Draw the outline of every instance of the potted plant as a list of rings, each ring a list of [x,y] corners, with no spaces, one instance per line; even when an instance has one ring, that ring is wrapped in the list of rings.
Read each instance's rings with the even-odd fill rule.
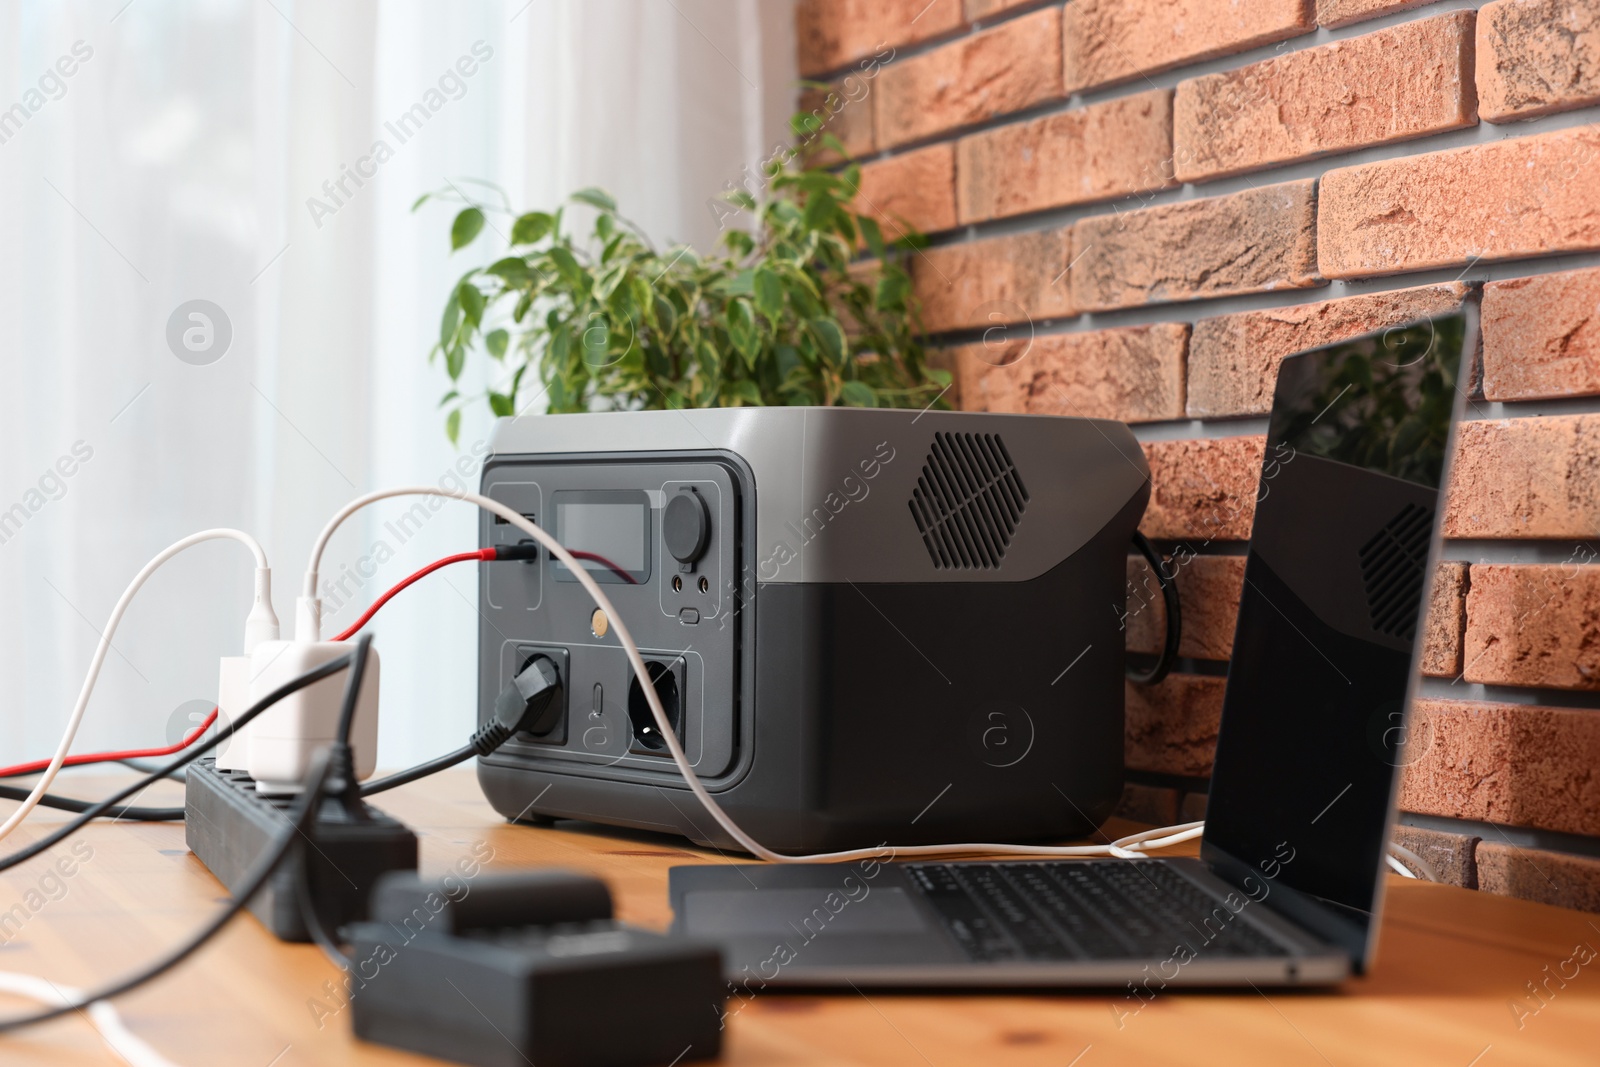
[[[943,406],[950,373],[929,367],[906,261],[923,243],[919,234],[886,241],[878,221],[856,209],[860,170],[852,161],[837,171],[767,168],[769,194],[761,201],[741,190],[725,198],[753,221],[749,229],[728,229],[710,255],[682,246],[659,250],[602,189],[584,189],[570,199],[597,212],[589,233],[579,236],[568,227],[564,208],[516,214],[501,192],[499,208],[467,196],[456,187],[422,197],[462,202],[449,231],[452,251],[468,246],[484,232],[489,212],[501,212],[510,220],[507,256],[466,272],[450,290],[430,360],[441,356],[453,387],[444,395],[447,434],[456,441],[463,405],[479,401],[458,388],[469,353],[479,349],[500,367],[496,384],[482,395],[496,416],[511,415],[543,394],[551,413],[747,405]]]

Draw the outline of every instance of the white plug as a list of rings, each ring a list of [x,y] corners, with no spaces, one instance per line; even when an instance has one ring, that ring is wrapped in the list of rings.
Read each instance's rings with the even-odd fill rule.
[[[298,792],[309,770],[312,756],[317,750],[336,740],[346,674],[341,671],[304,688],[273,704],[250,724],[245,752],[231,762],[242,767],[256,781],[258,792],[279,794]],[[348,645],[338,642],[279,641],[258,644],[250,658],[245,707],[252,705],[282,685],[350,651]],[[354,752],[356,778],[365,779],[374,772],[378,721],[380,663],[376,650],[370,649],[348,740]]]
[[[218,692],[219,726],[225,726],[235,721],[250,705],[249,688],[251,653],[262,644],[279,641],[280,625],[271,603],[271,568],[258,566],[255,572],[253,603],[245,624],[243,655],[221,658]],[[246,769],[248,762],[249,735],[252,724],[248,724],[215,749],[216,769],[221,770]]]
[[[271,570],[267,567],[257,567],[255,574],[254,603],[245,623],[244,654],[249,656],[257,646],[265,642],[278,640],[280,636],[280,626],[271,604]]]

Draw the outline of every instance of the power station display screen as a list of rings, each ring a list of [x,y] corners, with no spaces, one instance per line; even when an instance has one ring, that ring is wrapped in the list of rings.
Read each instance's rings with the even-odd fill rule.
[[[597,581],[618,584],[638,584],[647,580],[650,572],[650,544],[651,514],[648,497],[641,491],[594,491],[590,492],[559,492],[554,495],[557,539]],[[554,564],[557,579],[569,581],[577,580],[566,565],[557,560]]]
[[[1454,315],[1290,357],[1281,365],[1267,438],[1206,819],[1204,855],[1220,852],[1242,868],[1235,882],[1275,907],[1303,909],[1296,917],[1344,944],[1359,963],[1368,949],[1394,781],[1401,767],[1422,757],[1433,738],[1412,734],[1406,714],[1433,542],[1466,342],[1466,318]]]

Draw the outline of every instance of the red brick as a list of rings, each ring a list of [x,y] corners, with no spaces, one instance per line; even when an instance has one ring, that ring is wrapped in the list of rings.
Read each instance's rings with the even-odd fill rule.
[[[1440,882],[1471,889],[1478,889],[1478,875],[1475,856],[1476,846],[1481,839],[1474,835],[1459,834],[1426,828],[1396,824],[1390,837],[1393,842],[1415,853],[1428,863]]]
[[[1600,160],[1600,125],[1583,127],[1330,171],[1322,177],[1317,220],[1321,272],[1331,278],[1356,277],[1466,265],[1471,263],[1600,248],[1600,183],[1592,179]]]
[[[1316,0],[1317,23],[1323,27],[1335,28],[1389,14],[1413,9],[1432,2],[1434,0]]]
[[[876,97],[876,129],[880,146],[891,147],[1062,97],[1059,46],[1060,9],[1046,8],[891,65],[879,76]]]
[[[1251,532],[1265,444],[1264,435],[1221,438],[1146,442],[1143,447],[1152,475],[1152,496],[1139,528],[1152,539],[1185,541],[1197,548],[1210,541],[1248,541]]]
[[[1195,323],[1188,362],[1187,414],[1195,418],[1265,414],[1270,411],[1279,363],[1286,355],[1459,308],[1471,290],[1465,283],[1446,283],[1201,319]]]
[[[1225,661],[1231,656],[1239,603],[1242,594],[1245,557],[1183,554],[1178,559],[1177,578],[1182,624],[1178,654],[1185,658]],[[1161,590],[1147,563],[1139,556],[1128,557],[1128,580],[1131,586],[1127,605],[1126,644],[1129,651],[1158,653],[1165,641],[1166,612]]]
[[[827,90],[807,89],[801,93],[799,110],[810,115],[816,127],[803,136],[811,139],[802,156],[807,166],[821,166],[840,162],[843,157],[821,143],[823,135],[832,135],[842,143],[847,154],[852,158],[870,154],[874,151],[873,109],[869,98],[871,84],[863,75],[853,74],[834,82]]]
[[[1124,783],[1122,795],[1115,810],[1114,815],[1137,822],[1158,826],[1173,825],[1177,820],[1179,796],[1177,789],[1156,787],[1135,783]]]
[[[1484,395],[1488,400],[1504,401],[1600,394],[1600,269],[1586,269],[1490,283],[1485,286],[1482,305]]]
[[[1155,90],[970,135],[959,142],[958,193],[960,219],[964,223],[1101,200],[1174,186],[1171,162],[1171,90]]]
[[[1148,772],[1203,777],[1211,772],[1220,721],[1225,678],[1173,673],[1156,686],[1125,685],[1126,722],[1125,763],[1129,769]]]
[[[1467,623],[1463,653],[1465,680],[1476,683],[1565,689],[1600,690],[1600,566],[1583,564],[1594,558],[1593,551],[1580,545],[1571,564],[1533,565],[1476,564],[1471,567],[1467,603]],[[1600,748],[1589,748],[1590,763]]]
[[[1480,889],[1485,892],[1585,911],[1600,911],[1600,859],[1568,853],[1523,848],[1506,841],[1485,840],[1478,845],[1476,853]],[[1529,998],[1526,1002],[1530,1009],[1536,1003]]]
[[[926,234],[954,228],[956,224],[955,191],[955,153],[952,145],[945,142],[866,164],[861,167],[861,184],[857,199],[859,209],[879,219],[886,237],[891,240],[906,234],[906,226]]]
[[[1315,286],[1323,283],[1317,274],[1316,181],[1308,180],[1255,188],[1226,196],[1187,201],[1081,220],[1073,229],[1073,265],[1070,275],[1073,302],[1081,311],[1100,311],[1146,304]]]
[[[1436,566],[1429,608],[1425,621],[1420,669],[1422,674],[1437,677],[1457,677],[1461,674],[1463,658],[1462,652],[1466,620],[1466,594],[1468,578],[1468,564],[1458,561],[1441,561]]]
[[[1477,81],[1483,117],[1490,122],[1513,121],[1600,103],[1600,7],[1587,0],[1499,0],[1481,8],[1478,30]]]
[[[1065,79],[1068,93],[1098,87],[1303,34],[1315,28],[1311,0],[1139,0],[1074,0],[1066,5],[1063,22]]]
[[[1032,232],[928,249],[910,261],[915,293],[923,305],[923,328],[930,333],[970,327],[992,327],[1012,323],[1030,323],[1045,319],[1070,317],[1073,313],[1064,276],[1067,264],[1068,229]]]
[[[1015,413],[1066,415],[1140,422],[1179,418],[1183,412],[1183,366],[1188,334],[1187,324],[1160,324],[1101,331],[1037,336],[1015,330],[1004,344],[979,343],[959,349],[957,363],[967,410]]]
[[[1280,56],[1238,69],[1180,82],[1174,106],[1174,150],[1178,180],[1198,182],[1353,149],[1397,142],[1477,124],[1472,75],[1474,13],[1465,11],[1414,21],[1363,36]]]
[[[1409,726],[1398,806],[1407,811],[1582,834],[1600,834],[1600,777],[1594,774],[1595,753],[1600,750],[1600,710],[1425,699],[1416,702]]]
[[[960,0],[800,0],[795,12],[800,74],[807,76],[829,73],[861,59],[882,55],[884,63],[893,57],[894,46],[916,43],[955,31],[965,25]]]
[[[1449,538],[1589,538],[1600,529],[1600,414],[1501,420],[1475,420],[1459,425],[1444,523],[1444,535]]]

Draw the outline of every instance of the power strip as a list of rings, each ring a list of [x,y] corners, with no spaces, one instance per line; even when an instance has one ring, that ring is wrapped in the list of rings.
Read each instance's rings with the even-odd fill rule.
[[[300,909],[299,888],[304,864],[315,908],[323,928],[330,933],[349,923],[367,919],[370,892],[380,876],[390,870],[416,871],[418,847],[416,834],[399,821],[361,802],[362,817],[354,818],[338,800],[325,800],[308,843],[289,857],[250,904],[250,910],[279,940],[301,942],[312,939]],[[283,830],[292,798],[259,794],[253,779],[242,770],[217,770],[211,758],[189,765],[186,788],[186,843],[197,858],[233,893],[250,869]]]

